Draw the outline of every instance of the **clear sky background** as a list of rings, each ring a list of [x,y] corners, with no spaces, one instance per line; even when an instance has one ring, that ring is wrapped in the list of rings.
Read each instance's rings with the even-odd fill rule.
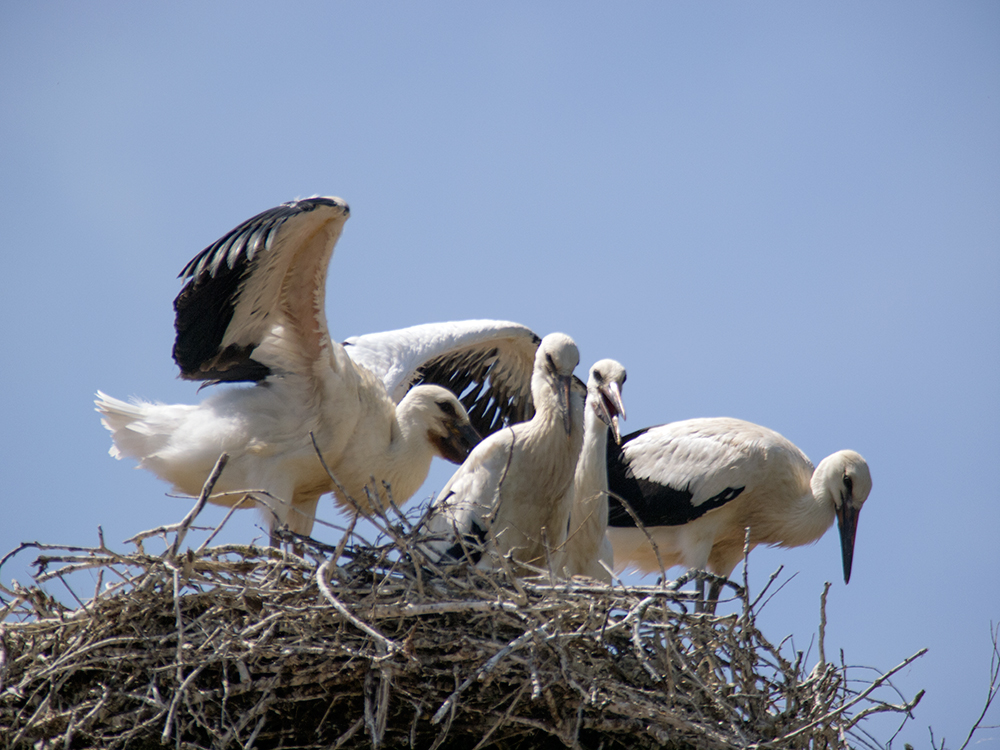
[[[433,321],[485,317],[517,320],[542,334],[561,329],[577,339],[585,368],[601,357],[615,357],[628,367],[626,430],[696,416],[733,416],[765,424],[796,442],[815,461],[843,447],[860,451],[871,465],[875,487],[861,515],[852,583],[843,585],[836,530],[809,548],[755,551],[750,584],[759,588],[780,564],[796,575],[760,615],[764,631],[776,643],[789,633],[814,664],[820,593],[829,579],[827,652],[884,672],[926,645],[931,651],[892,681],[907,699],[924,687],[928,693],[894,744],[960,744],[984,705],[989,674],[991,624],[1000,620],[1000,5],[994,2],[678,3],[24,3],[0,5],[0,316],[0,479],[0,553],[25,540],[92,545],[100,524],[112,547],[138,531],[181,519],[191,502],[167,497],[163,482],[107,455],[110,440],[93,410],[93,392],[193,403],[197,385],[179,381],[170,356],[176,276],[188,259],[245,218],[286,200],[321,193],[345,197],[353,211],[331,266],[327,310],[334,338]],[[262,537],[257,514],[246,511],[225,529],[230,541]],[[24,553],[0,572],[25,584],[33,555]],[[452,467],[440,463],[413,502],[443,486]],[[883,744],[893,735],[895,720],[866,725]],[[982,747],[1000,746],[1000,728],[978,734]],[[328,499],[319,514],[337,518]]]

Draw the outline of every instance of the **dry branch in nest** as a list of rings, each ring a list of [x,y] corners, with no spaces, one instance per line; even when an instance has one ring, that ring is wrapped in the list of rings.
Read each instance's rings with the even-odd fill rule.
[[[754,603],[744,588],[731,583],[742,606],[738,614],[714,616],[692,612],[690,597],[672,585],[633,587],[511,578],[502,571],[487,573],[460,565],[441,571],[420,554],[421,530],[398,513],[374,519],[384,543],[365,543],[348,530],[336,548],[302,538],[303,557],[273,549],[234,545],[180,550],[196,511],[182,522],[136,536],[132,554],[117,554],[103,543],[87,550],[41,546],[35,587],[0,590],[0,748],[349,748],[358,747],[473,748],[840,748],[858,740],[855,723],[874,712],[909,712],[918,699],[897,705],[875,699],[875,691],[914,657],[859,690],[841,666],[824,660],[806,675],[800,657],[788,660],[757,630]],[[43,591],[41,584],[87,569],[97,576],[98,594],[70,609]],[[143,541],[159,533],[168,548],[160,555],[146,553]]]

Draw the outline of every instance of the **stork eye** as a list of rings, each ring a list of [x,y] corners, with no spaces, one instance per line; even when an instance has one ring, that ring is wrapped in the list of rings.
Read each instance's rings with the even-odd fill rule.
[[[599,371],[595,370],[594,374],[597,379],[601,381],[605,379],[603,374]]]
[[[547,363],[549,367],[553,370],[555,370],[556,369],[554,361],[551,355],[547,353],[546,356]]]
[[[849,494],[853,494],[853,480],[851,476],[845,474],[843,481],[844,485],[846,489]]]
[[[437,403],[442,412],[447,416],[452,417],[456,416],[456,411],[453,404],[449,401],[443,401]]]

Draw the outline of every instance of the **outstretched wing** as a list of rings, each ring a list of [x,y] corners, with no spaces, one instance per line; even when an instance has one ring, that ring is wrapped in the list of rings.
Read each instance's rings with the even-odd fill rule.
[[[534,412],[530,391],[530,384],[535,354],[540,338],[526,326],[506,321],[470,320],[419,325],[402,329],[353,337],[344,342],[345,349],[353,361],[371,371],[382,380],[391,398],[398,403],[411,387],[421,384],[436,384],[452,390],[462,401],[474,426],[482,436],[492,434],[506,425],[530,419]]]
[[[738,497],[762,472],[767,450],[763,444],[745,439],[739,432],[741,421],[717,419],[709,420],[700,419],[672,423],[644,429],[623,437],[621,446],[608,440],[609,525],[616,527],[636,526],[635,520],[618,499],[625,499],[645,527],[686,524]]]
[[[325,287],[328,264],[350,210],[342,198],[316,197],[286,203],[263,212],[246,221],[201,252],[186,265],[179,276],[188,282],[174,301],[176,338],[173,354],[184,379],[219,381],[259,381],[276,371],[302,371],[330,344],[325,315]]]

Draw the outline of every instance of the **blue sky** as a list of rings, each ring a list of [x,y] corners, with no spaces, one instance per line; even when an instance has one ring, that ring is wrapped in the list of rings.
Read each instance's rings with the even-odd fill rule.
[[[560,329],[576,338],[585,365],[612,356],[628,367],[626,430],[699,415],[741,417],[777,429],[817,460],[843,447],[860,451],[871,465],[875,487],[860,519],[852,582],[843,586],[835,531],[808,549],[758,550],[751,556],[751,584],[759,587],[779,564],[795,576],[761,614],[765,634],[806,650],[815,636],[822,582],[831,580],[826,653],[843,649],[847,662],[887,670],[925,645],[931,651],[893,680],[907,698],[923,687],[928,693],[895,743],[930,747],[930,735],[959,746],[987,696],[991,622],[1000,622],[1000,431],[1000,5],[993,3],[502,3],[344,4],[180,3],[5,3],[0,11],[0,211],[4,229],[0,343],[2,515],[0,549],[27,540],[94,545],[99,524],[112,545],[143,529],[179,520],[190,503],[168,497],[161,481],[107,455],[109,440],[91,406],[94,390],[172,402],[195,402],[197,386],[179,381],[170,357],[176,276],[189,258],[248,216],[284,201],[317,193],[344,196],[353,211],[331,266],[327,312],[335,338],[438,320],[485,317],[517,320],[543,334]],[[226,527],[231,541],[260,537],[257,515],[248,511]],[[3,581],[27,581],[30,554],[0,570]],[[414,500],[427,498],[448,479],[450,467],[439,465]],[[895,724],[871,721],[868,730],[885,743]]]

